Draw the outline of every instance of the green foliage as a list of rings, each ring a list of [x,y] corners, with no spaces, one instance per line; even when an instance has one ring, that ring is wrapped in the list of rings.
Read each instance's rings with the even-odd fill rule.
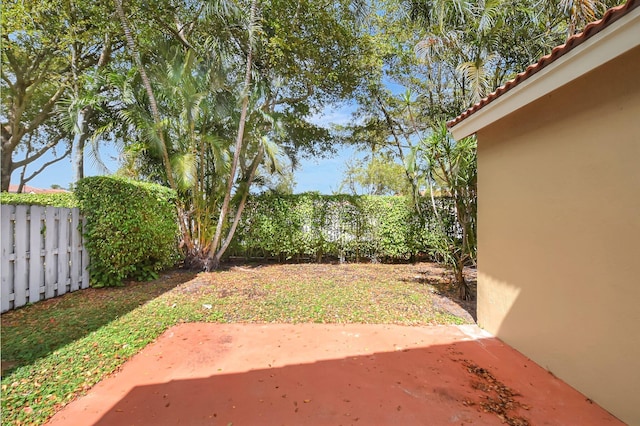
[[[231,254],[247,256],[261,256],[288,259],[303,257],[311,257],[319,260],[324,256],[346,260],[358,260],[365,258],[376,260],[405,260],[419,253],[430,252],[428,245],[434,225],[415,214],[409,198],[396,196],[383,196],[321,195],[317,193],[308,193],[293,195],[266,193],[249,199],[243,218],[231,250]],[[442,217],[450,218],[448,229],[455,235],[450,199],[438,199]]]
[[[188,264],[200,264],[206,259],[207,268],[215,268],[237,226],[237,221],[230,224],[226,217],[230,206],[242,213],[243,197],[255,183],[265,184],[284,158],[294,166],[301,155],[326,155],[340,139],[339,133],[314,122],[313,116],[325,107],[350,99],[372,70],[368,58],[371,49],[361,17],[351,1],[339,0],[327,5],[312,1],[287,2],[231,1],[215,6],[199,1],[182,5],[160,0],[149,11],[145,3],[129,2],[120,15],[127,42],[127,51],[137,68],[131,69],[129,60],[117,65],[130,72],[117,74],[125,76],[113,89],[117,97],[111,105],[117,106],[117,120],[110,128],[124,144],[126,163],[122,170],[131,177],[169,184],[179,195],[178,207],[184,248]],[[289,192],[292,184],[283,179],[274,189]],[[185,24],[182,31],[168,31],[177,23]]]
[[[59,193],[41,194],[19,193],[21,194],[2,192],[0,195],[0,204],[19,205],[34,205],[71,208],[78,207],[78,201],[73,193]]]
[[[340,187],[353,194],[382,195],[407,195],[411,194],[411,186],[407,178],[404,166],[396,161],[390,153],[373,153],[372,157],[364,160],[355,159],[353,162],[347,163],[347,168],[344,173],[344,178]]]
[[[69,155],[77,121],[72,116],[78,117],[78,111],[90,105],[88,99],[92,87],[99,86],[93,83],[102,54],[105,63],[112,52],[109,40],[114,41],[110,2],[98,1],[83,1],[65,2],[57,0],[11,1],[3,2],[0,22],[2,27],[1,40],[2,45],[1,56],[0,102],[3,112],[2,149],[0,159],[2,163],[0,188],[7,191],[12,172],[25,167],[24,171],[33,167],[25,176],[27,180],[39,174],[43,169]],[[47,162],[40,168],[34,166],[44,153],[50,153],[56,159]],[[87,125],[90,117],[89,110],[84,110]]]
[[[82,180],[77,184],[76,195],[86,219],[85,235],[87,248],[91,259],[90,272],[92,285],[96,287],[121,285],[124,279],[149,280],[157,277],[157,272],[174,265],[177,259],[177,223],[174,202],[176,193],[160,185],[137,182],[122,178],[104,177],[91,177]]]

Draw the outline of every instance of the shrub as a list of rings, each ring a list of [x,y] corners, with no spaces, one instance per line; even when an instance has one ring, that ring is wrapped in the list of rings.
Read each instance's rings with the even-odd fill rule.
[[[72,208],[78,207],[78,201],[73,193],[51,193],[47,194],[13,193],[2,192],[0,195],[0,204],[17,205],[33,205],[59,207]]]
[[[85,234],[87,247],[90,257],[90,274],[92,286],[96,287],[121,285],[124,279],[147,280],[156,278],[159,271],[174,265],[178,258],[178,230],[174,203],[175,193],[169,189],[160,185],[137,182],[121,178],[100,176],[86,178],[78,182],[75,192],[86,220]]]

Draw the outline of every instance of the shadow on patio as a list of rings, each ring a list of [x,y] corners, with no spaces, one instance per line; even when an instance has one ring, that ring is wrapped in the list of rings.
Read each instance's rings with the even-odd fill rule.
[[[620,424],[615,418],[574,390],[499,340],[485,336],[476,326],[409,327],[389,325],[337,325],[303,324],[294,325],[184,324],[167,331],[161,338],[127,363],[121,372],[97,385],[88,394],[69,405],[52,419],[51,424],[76,424],[81,418],[83,424],[111,425],[130,424],[219,424],[226,425],[261,424],[365,424],[498,424],[524,425],[528,424],[587,425]]]

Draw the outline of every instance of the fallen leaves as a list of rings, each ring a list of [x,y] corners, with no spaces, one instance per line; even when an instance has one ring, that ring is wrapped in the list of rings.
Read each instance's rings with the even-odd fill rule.
[[[487,413],[494,413],[502,422],[511,426],[529,426],[529,422],[525,417],[516,416],[511,413],[519,407],[529,411],[529,407],[513,399],[520,394],[518,394],[495,378],[489,371],[464,359],[463,364],[467,370],[479,379],[472,382],[472,387],[483,392],[487,393],[479,404],[481,410]],[[474,401],[465,400],[462,405],[469,406],[477,405]]]
[[[192,320],[232,322],[279,322],[296,323],[305,322],[328,323],[395,323],[413,325],[462,323],[466,321],[438,308],[434,308],[432,303],[433,295],[428,284],[414,280],[415,271],[432,270],[431,275],[435,277],[448,274],[446,270],[436,265],[423,263],[418,265],[355,264],[339,265],[324,264],[268,265],[260,267],[233,267],[228,270],[214,273],[201,273],[193,280],[177,288],[166,296],[165,306],[182,306],[189,312]],[[210,311],[213,315],[197,314],[188,307],[197,305],[202,310]]]

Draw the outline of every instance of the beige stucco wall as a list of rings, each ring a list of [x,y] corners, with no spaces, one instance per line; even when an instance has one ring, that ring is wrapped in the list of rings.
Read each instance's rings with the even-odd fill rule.
[[[541,365],[629,424],[640,424],[640,47],[626,54],[478,132],[479,249],[478,320],[479,324]]]

